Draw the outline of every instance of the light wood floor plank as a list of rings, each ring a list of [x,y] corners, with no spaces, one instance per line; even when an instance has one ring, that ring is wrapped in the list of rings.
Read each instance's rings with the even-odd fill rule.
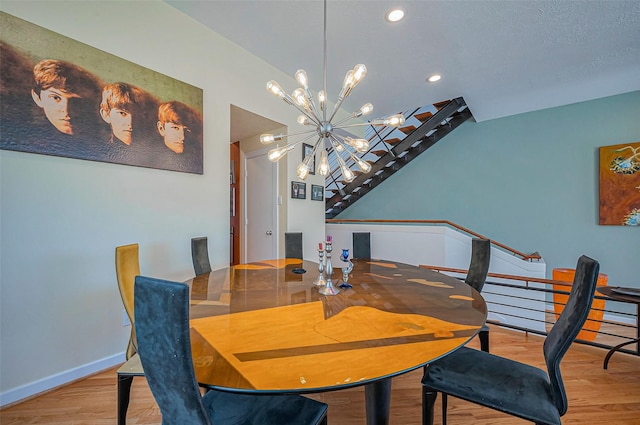
[[[616,353],[609,364],[609,370],[603,370],[601,365],[607,350],[574,344],[561,365],[569,400],[569,410],[562,420],[565,425],[582,424],[640,425],[640,357]],[[38,425],[112,425],[116,423],[116,369],[111,369],[2,410],[0,414],[0,424],[5,425],[31,424]],[[390,425],[417,425],[421,423],[421,369],[393,379],[393,383]],[[491,348],[494,353],[540,367],[545,367],[542,352],[543,337],[525,334],[492,326],[491,331]],[[364,391],[362,387],[347,390],[309,395],[313,398],[329,404],[329,423],[335,425],[360,425],[365,423]],[[449,402],[448,421],[450,425],[470,424],[479,425],[509,425],[528,424],[528,422],[450,397]],[[134,378],[127,423],[131,425],[157,425],[161,423],[160,412],[144,379]],[[440,424],[440,411],[436,410],[436,424]],[[469,345],[477,349],[479,344],[474,340]],[[435,404],[440,410],[440,403]]]

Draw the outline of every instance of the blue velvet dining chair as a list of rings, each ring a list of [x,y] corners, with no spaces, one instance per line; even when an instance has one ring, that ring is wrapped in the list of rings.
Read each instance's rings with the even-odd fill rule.
[[[473,238],[472,243],[471,258],[469,267],[465,282],[479,292],[482,292],[487,276],[490,264],[491,252],[491,241],[487,239]],[[480,341],[482,351],[489,352],[489,327],[485,325],[478,334]]]
[[[550,425],[559,425],[561,416],[566,413],[568,406],[567,398],[560,370],[560,363],[570,346],[577,336],[587,318],[593,300],[599,269],[598,262],[586,256],[581,256],[578,261],[574,280],[569,299],[562,313],[548,334],[543,345],[543,351],[547,371],[523,363],[471,348],[463,347],[444,357],[425,366],[422,382],[423,388],[423,401],[422,424],[433,424],[433,409],[438,391],[539,424]],[[446,424],[446,410],[443,410],[443,424]]]
[[[161,412],[163,425],[212,425],[315,425],[326,424],[327,405],[302,396],[292,395],[255,395],[232,393],[213,390],[208,391],[202,396],[195,376],[190,341],[189,316],[189,288],[186,284],[138,276],[135,285],[135,314],[139,353],[149,386]]]
[[[490,239],[476,238],[471,239],[471,256],[470,263],[467,274],[464,282],[476,290],[476,291],[481,292],[486,281],[490,264],[491,243]],[[485,323],[482,327],[478,334],[480,345],[482,351],[489,352],[489,335],[490,329]],[[442,399],[443,421],[446,422],[446,414],[448,402],[448,397],[446,393],[442,393]]]
[[[285,232],[285,258],[296,258],[303,259],[303,234],[300,232]]]
[[[352,258],[357,259],[371,259],[371,251],[370,236],[370,232],[352,232],[352,245],[353,247]]]
[[[191,245],[192,259],[194,270],[195,275],[198,276],[206,273],[210,273],[211,271],[210,261],[208,251],[208,241],[207,237],[198,237],[191,239]]]

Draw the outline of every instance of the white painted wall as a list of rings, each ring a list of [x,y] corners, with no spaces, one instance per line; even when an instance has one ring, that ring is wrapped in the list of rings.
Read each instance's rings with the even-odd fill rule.
[[[468,269],[471,256],[471,237],[447,226],[416,225],[340,224],[327,223],[325,232],[333,237],[332,263],[334,267],[334,278],[340,278],[341,274],[340,270],[345,263],[340,260],[342,249],[350,249],[350,255],[353,251],[352,232],[370,232],[372,258],[381,258],[416,265],[427,265],[448,268]],[[541,331],[544,331],[544,312],[547,307],[544,292],[529,291],[525,289],[525,282],[490,278],[491,281],[508,283],[514,285],[522,285],[522,289],[500,287],[487,283],[482,292],[490,311],[488,319]],[[522,260],[492,245],[489,272],[503,274],[541,278],[545,278],[546,268],[544,261],[532,262]],[[543,284],[529,283],[533,287],[544,287]],[[457,273],[446,273],[458,277],[465,276]]]
[[[352,251],[352,232],[371,232],[371,258],[383,258],[387,260],[398,261],[415,265],[425,265],[464,269],[468,269],[471,253],[471,237],[448,226],[418,225],[353,224],[326,223],[326,235],[332,235],[334,252],[347,248]],[[545,261],[531,262],[522,260],[492,245],[491,254],[490,272],[495,273],[544,278],[546,269]]]
[[[324,177],[316,173],[316,175],[308,175],[304,181],[306,184],[306,199],[291,199],[291,185],[289,181],[282,192],[282,196],[286,199],[287,209],[287,231],[294,232],[303,232],[303,257],[308,260],[317,261],[317,247],[318,241],[322,240],[324,236],[325,202],[311,201],[311,188],[313,183],[324,187]],[[302,160],[302,148],[300,144],[292,152],[288,154],[287,167],[290,180],[301,181],[297,176],[297,167]],[[316,154],[316,161],[319,161],[319,154]],[[282,253],[284,253],[284,242],[282,245]]]
[[[231,103],[291,127],[296,125],[296,114],[283,102],[277,100],[264,89],[267,81],[274,79],[291,88],[295,81],[162,2],[68,1],[2,1],[2,11],[200,88],[204,89],[204,176],[0,150],[1,207],[0,226],[0,320],[0,404],[6,404],[123,361],[130,328],[123,326],[122,307],[114,272],[114,250],[117,245],[139,242],[142,274],[181,281],[193,275],[189,240],[196,236],[208,236],[211,261],[214,268],[225,266],[229,260],[229,198],[228,181],[230,109]],[[288,225],[309,234],[312,241],[323,226],[323,204],[309,200],[293,207],[293,216]]]

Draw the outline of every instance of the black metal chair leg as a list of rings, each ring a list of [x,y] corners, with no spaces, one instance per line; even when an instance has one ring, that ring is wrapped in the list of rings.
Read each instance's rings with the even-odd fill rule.
[[[488,329],[484,329],[479,332],[479,336],[481,348],[481,350],[485,352],[489,352],[489,331]]]
[[[118,396],[118,414],[117,412],[118,418],[117,419],[118,425],[126,425],[126,416],[128,408],[130,397],[130,391],[134,376],[132,375],[119,375],[118,378],[117,388]]]
[[[447,421],[447,404],[448,398],[446,393],[442,393],[442,421],[443,425],[446,425]]]
[[[429,387],[423,386],[422,403],[422,425],[434,425],[434,407],[438,392]]]

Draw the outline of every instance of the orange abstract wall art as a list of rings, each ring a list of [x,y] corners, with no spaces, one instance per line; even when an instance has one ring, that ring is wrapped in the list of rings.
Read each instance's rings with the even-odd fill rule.
[[[600,178],[599,225],[617,225],[640,226],[640,142],[600,147],[599,174]]]

